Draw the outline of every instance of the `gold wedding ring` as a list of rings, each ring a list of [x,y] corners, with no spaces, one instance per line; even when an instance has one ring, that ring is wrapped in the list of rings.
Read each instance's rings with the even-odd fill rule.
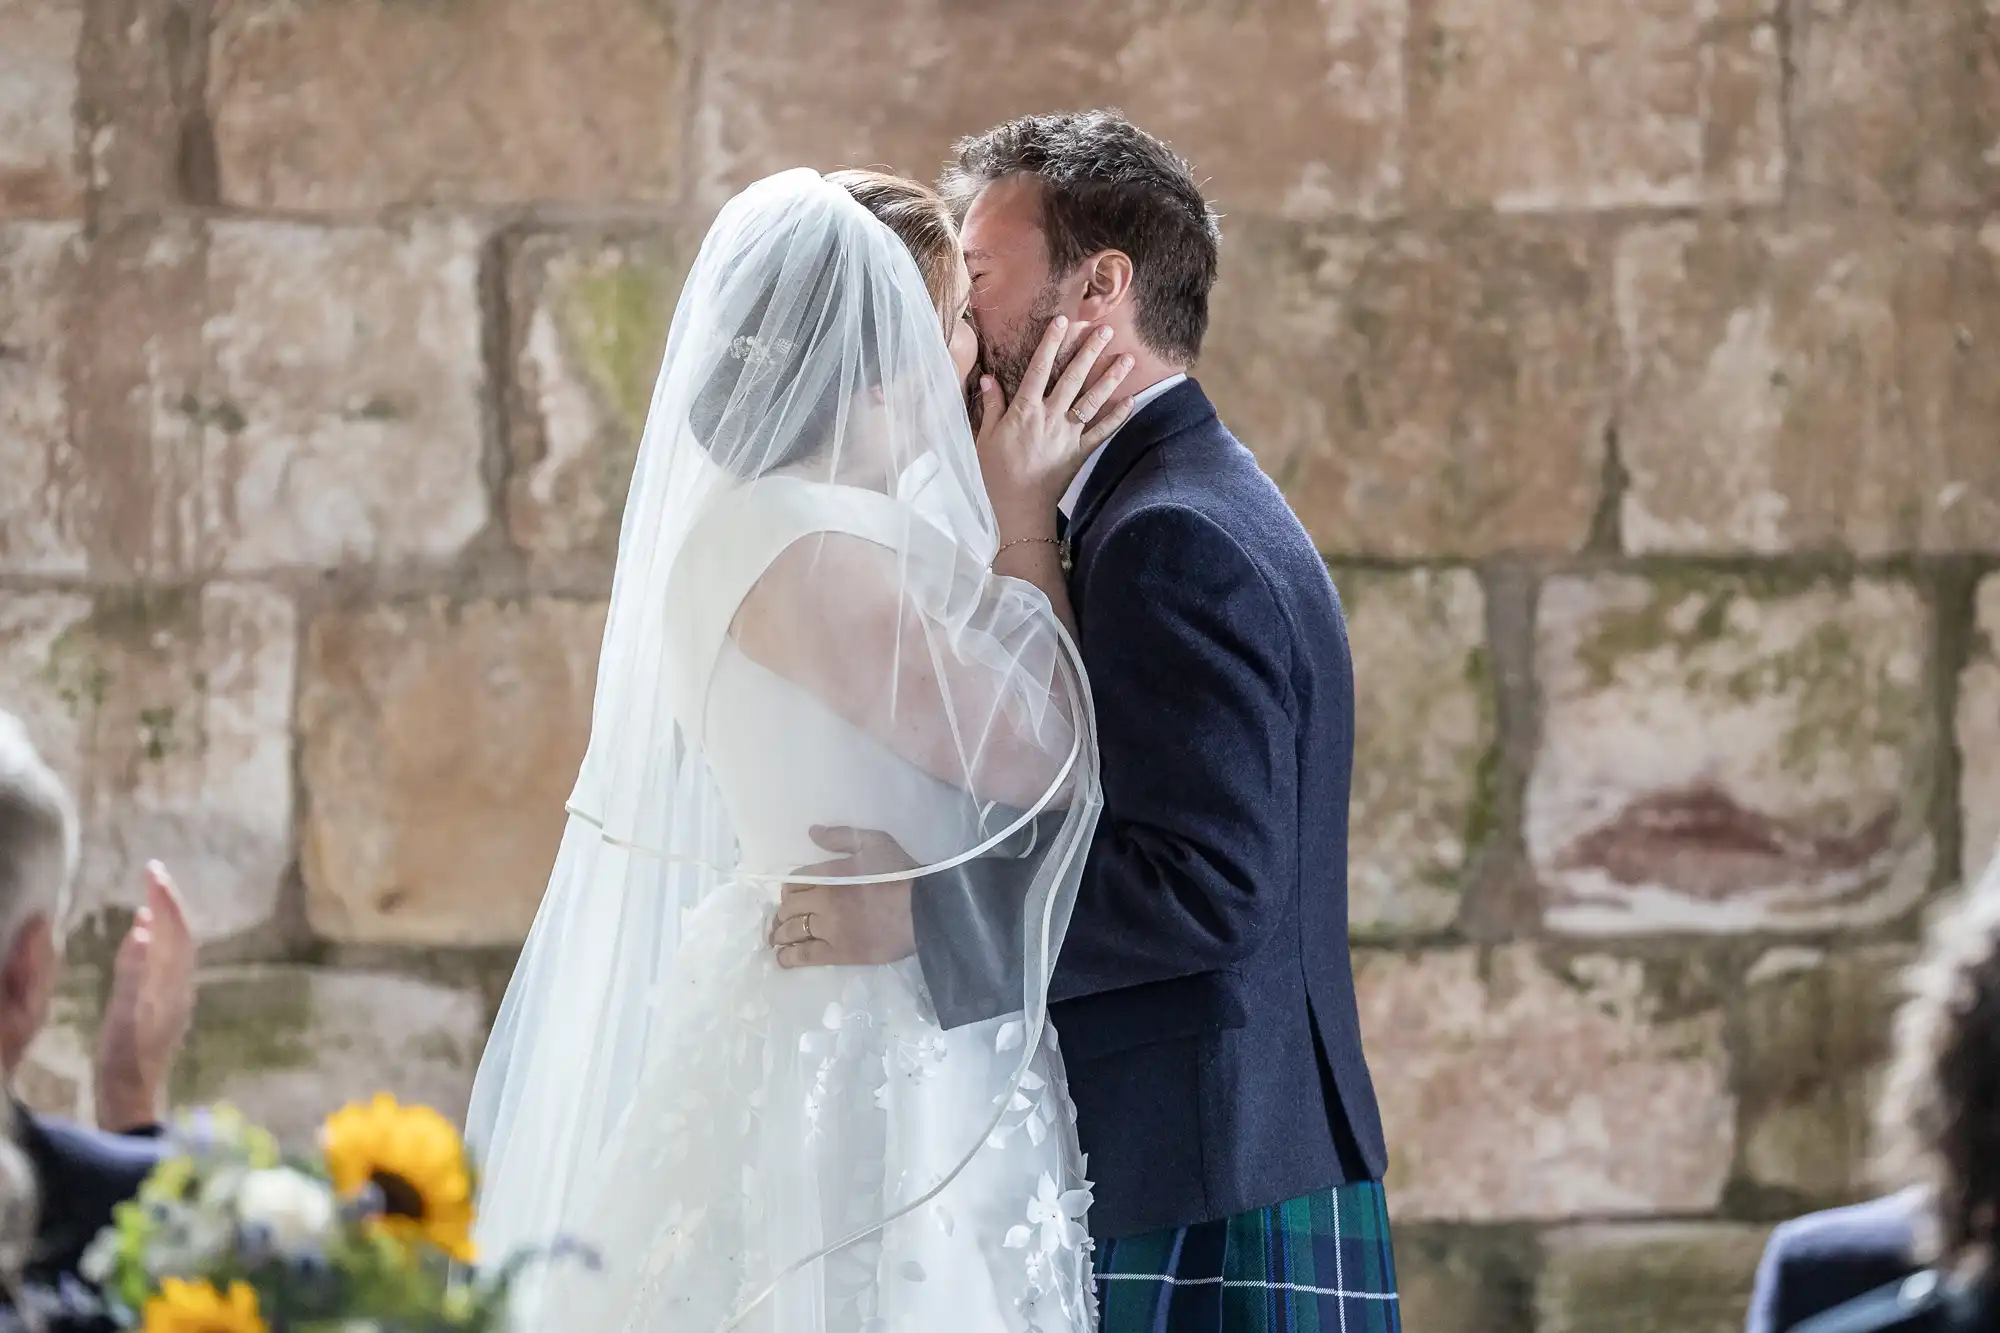
[[[801,928],[804,933],[800,943],[811,942],[823,942],[814,933],[811,926],[811,921],[814,913],[808,912],[800,917]]]

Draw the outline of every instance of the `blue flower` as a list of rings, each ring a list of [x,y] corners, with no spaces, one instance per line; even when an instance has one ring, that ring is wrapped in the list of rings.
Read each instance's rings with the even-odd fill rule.
[[[559,1235],[549,1246],[548,1257],[551,1262],[573,1260],[579,1263],[590,1273],[601,1272],[603,1265],[601,1256],[595,1248],[577,1238]]]
[[[205,1108],[198,1108],[187,1116],[179,1135],[194,1154],[205,1155],[217,1147],[217,1126],[212,1112]]]

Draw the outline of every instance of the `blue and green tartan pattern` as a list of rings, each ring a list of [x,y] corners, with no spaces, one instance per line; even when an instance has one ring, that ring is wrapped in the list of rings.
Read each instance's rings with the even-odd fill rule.
[[[1400,1333],[1401,1325],[1385,1193],[1379,1182],[1360,1182],[1224,1219],[1100,1243],[1096,1257],[1101,1333]]]

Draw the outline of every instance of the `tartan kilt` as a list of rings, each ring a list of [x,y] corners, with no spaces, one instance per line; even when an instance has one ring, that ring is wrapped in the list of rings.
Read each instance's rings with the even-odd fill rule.
[[[1102,1242],[1095,1253],[1101,1333],[1400,1333],[1401,1326],[1386,1199],[1380,1182],[1359,1182],[1224,1219]]]

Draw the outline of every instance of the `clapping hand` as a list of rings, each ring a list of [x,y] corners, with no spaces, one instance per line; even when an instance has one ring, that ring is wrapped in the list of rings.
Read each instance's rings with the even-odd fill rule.
[[[197,950],[179,894],[165,867],[155,861],[145,868],[147,900],[138,912],[115,957],[111,989],[96,1052],[96,1111],[99,1128],[126,1133],[156,1122],[164,1086],[186,1035],[194,1005]]]

